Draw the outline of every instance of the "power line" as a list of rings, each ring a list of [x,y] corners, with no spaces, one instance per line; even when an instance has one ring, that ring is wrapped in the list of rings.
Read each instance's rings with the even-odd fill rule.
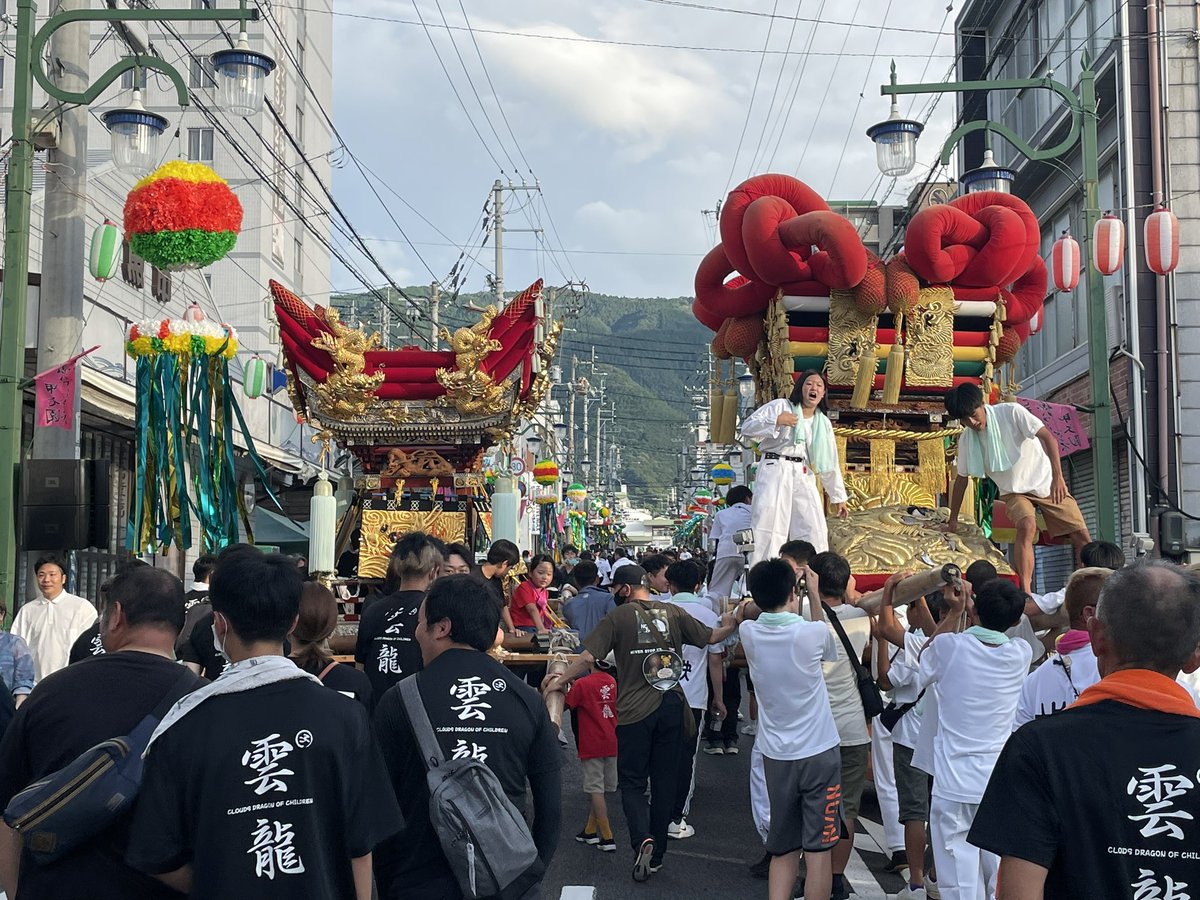
[[[763,50],[759,60],[745,118],[741,130],[727,180],[722,196],[727,195],[730,187],[753,110],[754,103],[766,56],[766,51],[769,46],[774,20],[772,15],[764,42]],[[777,9],[778,0],[774,0],[773,11]]]
[[[760,151],[769,126],[772,124],[771,119],[779,89],[782,82],[787,60],[787,54],[790,50],[793,42],[798,21],[793,19],[784,53],[775,82],[766,114],[764,117],[758,140],[750,164],[750,171],[755,172]],[[797,0],[796,12],[798,15],[803,0]]]
[[[799,93],[799,89],[809,62],[813,55],[824,55],[813,52],[813,47],[820,24],[814,24],[809,33],[803,56],[795,71],[789,90],[791,96],[784,114],[778,125],[777,134],[774,125],[768,136],[768,143],[770,143],[771,135],[775,135],[775,143],[766,167],[772,168],[780,147],[786,128]],[[824,12],[826,0],[822,0],[817,12],[819,18]]]

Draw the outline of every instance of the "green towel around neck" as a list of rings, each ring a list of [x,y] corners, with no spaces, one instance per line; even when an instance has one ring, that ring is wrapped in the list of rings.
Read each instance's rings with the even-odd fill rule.
[[[818,409],[814,411],[811,427],[811,439],[806,439],[803,410],[800,405],[795,405],[794,410],[798,420],[794,430],[793,444],[797,446],[805,445],[805,458],[812,469],[820,475],[831,473],[837,468],[837,454],[831,422],[827,416]]]
[[[985,406],[987,424],[982,434],[986,439],[986,446],[980,433],[970,428],[965,428],[959,442],[959,450],[964,456],[968,476],[982,478],[990,472],[1007,472],[1012,466],[1012,460],[991,406]]]

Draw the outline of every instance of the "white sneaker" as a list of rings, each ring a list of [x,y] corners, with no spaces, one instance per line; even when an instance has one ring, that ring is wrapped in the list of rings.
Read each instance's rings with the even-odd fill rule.
[[[741,734],[751,736],[755,736],[757,733],[757,721],[751,720],[750,722],[742,726],[740,730]]]
[[[695,835],[695,828],[688,823],[687,824],[686,819],[681,819],[679,823],[671,822],[668,827],[668,837],[674,839],[685,839]]]
[[[941,900],[941,895],[935,880],[926,875],[925,878],[925,885],[924,889],[928,900]]]
[[[924,888],[913,889],[906,885],[904,889],[897,894],[897,900],[927,900],[928,895]]]

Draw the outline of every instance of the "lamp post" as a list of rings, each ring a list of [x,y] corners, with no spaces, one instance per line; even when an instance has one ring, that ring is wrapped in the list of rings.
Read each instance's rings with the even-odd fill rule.
[[[1008,127],[992,120],[976,120],[960,125],[946,138],[939,161],[947,166],[960,139],[979,130],[1000,136],[1030,160],[1039,161],[1062,158],[1079,143],[1082,159],[1086,234],[1091,235],[1101,215],[1098,200],[1098,116],[1094,74],[1085,50],[1081,62],[1079,94],[1049,77],[917,84],[897,84],[895,63],[892,62],[890,83],[881,87],[881,95],[893,97],[893,112],[898,95],[1038,89],[1050,90],[1061,97],[1070,113],[1069,130],[1061,142],[1045,149],[1035,149]],[[1097,507],[1097,540],[1115,539],[1114,477],[1106,310],[1103,281],[1093,262],[1087,266],[1087,316],[1089,369],[1092,398],[1094,482]],[[967,190],[1005,189],[1001,182],[1015,174],[985,160],[985,165],[962,176]],[[915,162],[911,154],[901,154],[888,150],[887,159],[903,155],[908,167],[902,171],[894,168],[884,174],[908,174]],[[891,119],[867,131],[879,146],[880,129],[888,125]],[[919,131],[902,133],[905,139],[911,138],[913,150]],[[876,149],[882,172],[885,154],[883,149]]]
[[[16,468],[21,458],[23,408],[21,384],[24,378],[25,340],[29,267],[29,237],[33,172],[33,87],[35,80],[53,101],[87,107],[127,71],[152,69],[168,77],[175,87],[179,106],[189,105],[188,90],[181,74],[170,64],[154,55],[136,54],[119,60],[83,91],[62,90],[43,68],[47,44],[56,31],[72,23],[178,21],[241,22],[243,36],[246,22],[259,20],[259,10],[247,8],[246,0],[239,0],[238,10],[121,8],[113,9],[73,9],[54,14],[36,29],[36,0],[17,0],[12,87],[12,147],[5,192],[4,278],[0,324],[0,432],[0,509],[15,518],[17,507],[15,500]],[[146,143],[166,126],[163,117],[145,111],[136,96],[134,106],[109,120],[115,160],[130,167],[149,158],[145,153]],[[0,529],[0,599],[13,597],[16,554],[15,521]],[[246,49],[237,60],[221,59],[219,73],[246,81],[246,68],[269,72],[275,63],[269,56]],[[253,88],[244,93],[246,116],[262,105],[262,79],[257,80],[257,101]]]

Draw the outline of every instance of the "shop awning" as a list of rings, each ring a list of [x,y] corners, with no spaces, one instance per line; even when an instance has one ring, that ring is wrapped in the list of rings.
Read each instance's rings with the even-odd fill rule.
[[[297,523],[263,506],[256,506],[253,515],[254,539],[256,544],[280,547],[282,549],[294,549],[307,548],[309,539],[306,523]]]

